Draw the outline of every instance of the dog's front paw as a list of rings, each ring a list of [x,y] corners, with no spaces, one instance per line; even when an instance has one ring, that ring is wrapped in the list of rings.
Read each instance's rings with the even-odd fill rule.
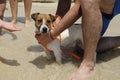
[[[47,60],[51,60],[52,59],[52,55],[51,57],[50,53],[45,54],[47,55]]]
[[[47,60],[51,60],[52,58],[50,54],[48,57],[47,55]]]
[[[60,66],[62,64],[62,60],[61,59],[57,59],[56,57],[56,61]]]

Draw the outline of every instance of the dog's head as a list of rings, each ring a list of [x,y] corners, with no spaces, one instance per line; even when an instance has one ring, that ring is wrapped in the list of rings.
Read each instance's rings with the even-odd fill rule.
[[[41,33],[44,34],[49,32],[52,28],[52,24],[55,20],[55,16],[54,16],[50,14],[43,14],[37,13],[33,13],[31,16],[32,18],[35,22],[36,30]]]

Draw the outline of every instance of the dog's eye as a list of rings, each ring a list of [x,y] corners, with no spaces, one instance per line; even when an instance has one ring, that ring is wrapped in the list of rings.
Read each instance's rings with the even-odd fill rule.
[[[47,23],[50,23],[50,20],[47,20]]]
[[[42,19],[41,19],[39,20],[38,21],[38,22],[42,22]]]

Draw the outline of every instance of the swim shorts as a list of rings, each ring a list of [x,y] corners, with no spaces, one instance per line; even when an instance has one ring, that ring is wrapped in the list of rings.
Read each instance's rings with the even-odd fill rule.
[[[102,14],[103,26],[101,34],[101,36],[104,34],[108,27],[110,22],[113,18],[114,17],[119,14],[120,14],[120,0],[116,0],[115,3],[114,9],[112,14],[107,14],[102,12]]]

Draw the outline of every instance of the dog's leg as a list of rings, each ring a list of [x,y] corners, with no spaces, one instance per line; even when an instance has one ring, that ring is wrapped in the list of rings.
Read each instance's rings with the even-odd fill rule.
[[[62,52],[61,49],[59,48],[61,47],[58,48],[54,50],[54,54],[56,59],[56,61],[58,64],[62,64],[62,54],[61,56]]]
[[[53,46],[52,49],[54,53],[56,60],[56,61],[58,64],[62,64],[62,52],[60,48],[60,44],[57,44]]]
[[[62,63],[62,52],[60,48],[60,41],[61,40],[57,39],[55,40],[52,42],[50,42],[52,43],[47,45],[49,49],[53,50],[56,60],[57,63],[60,64]]]
[[[50,55],[51,53],[47,50],[45,48],[45,52],[47,56],[47,59],[50,60],[52,59],[52,56]]]

